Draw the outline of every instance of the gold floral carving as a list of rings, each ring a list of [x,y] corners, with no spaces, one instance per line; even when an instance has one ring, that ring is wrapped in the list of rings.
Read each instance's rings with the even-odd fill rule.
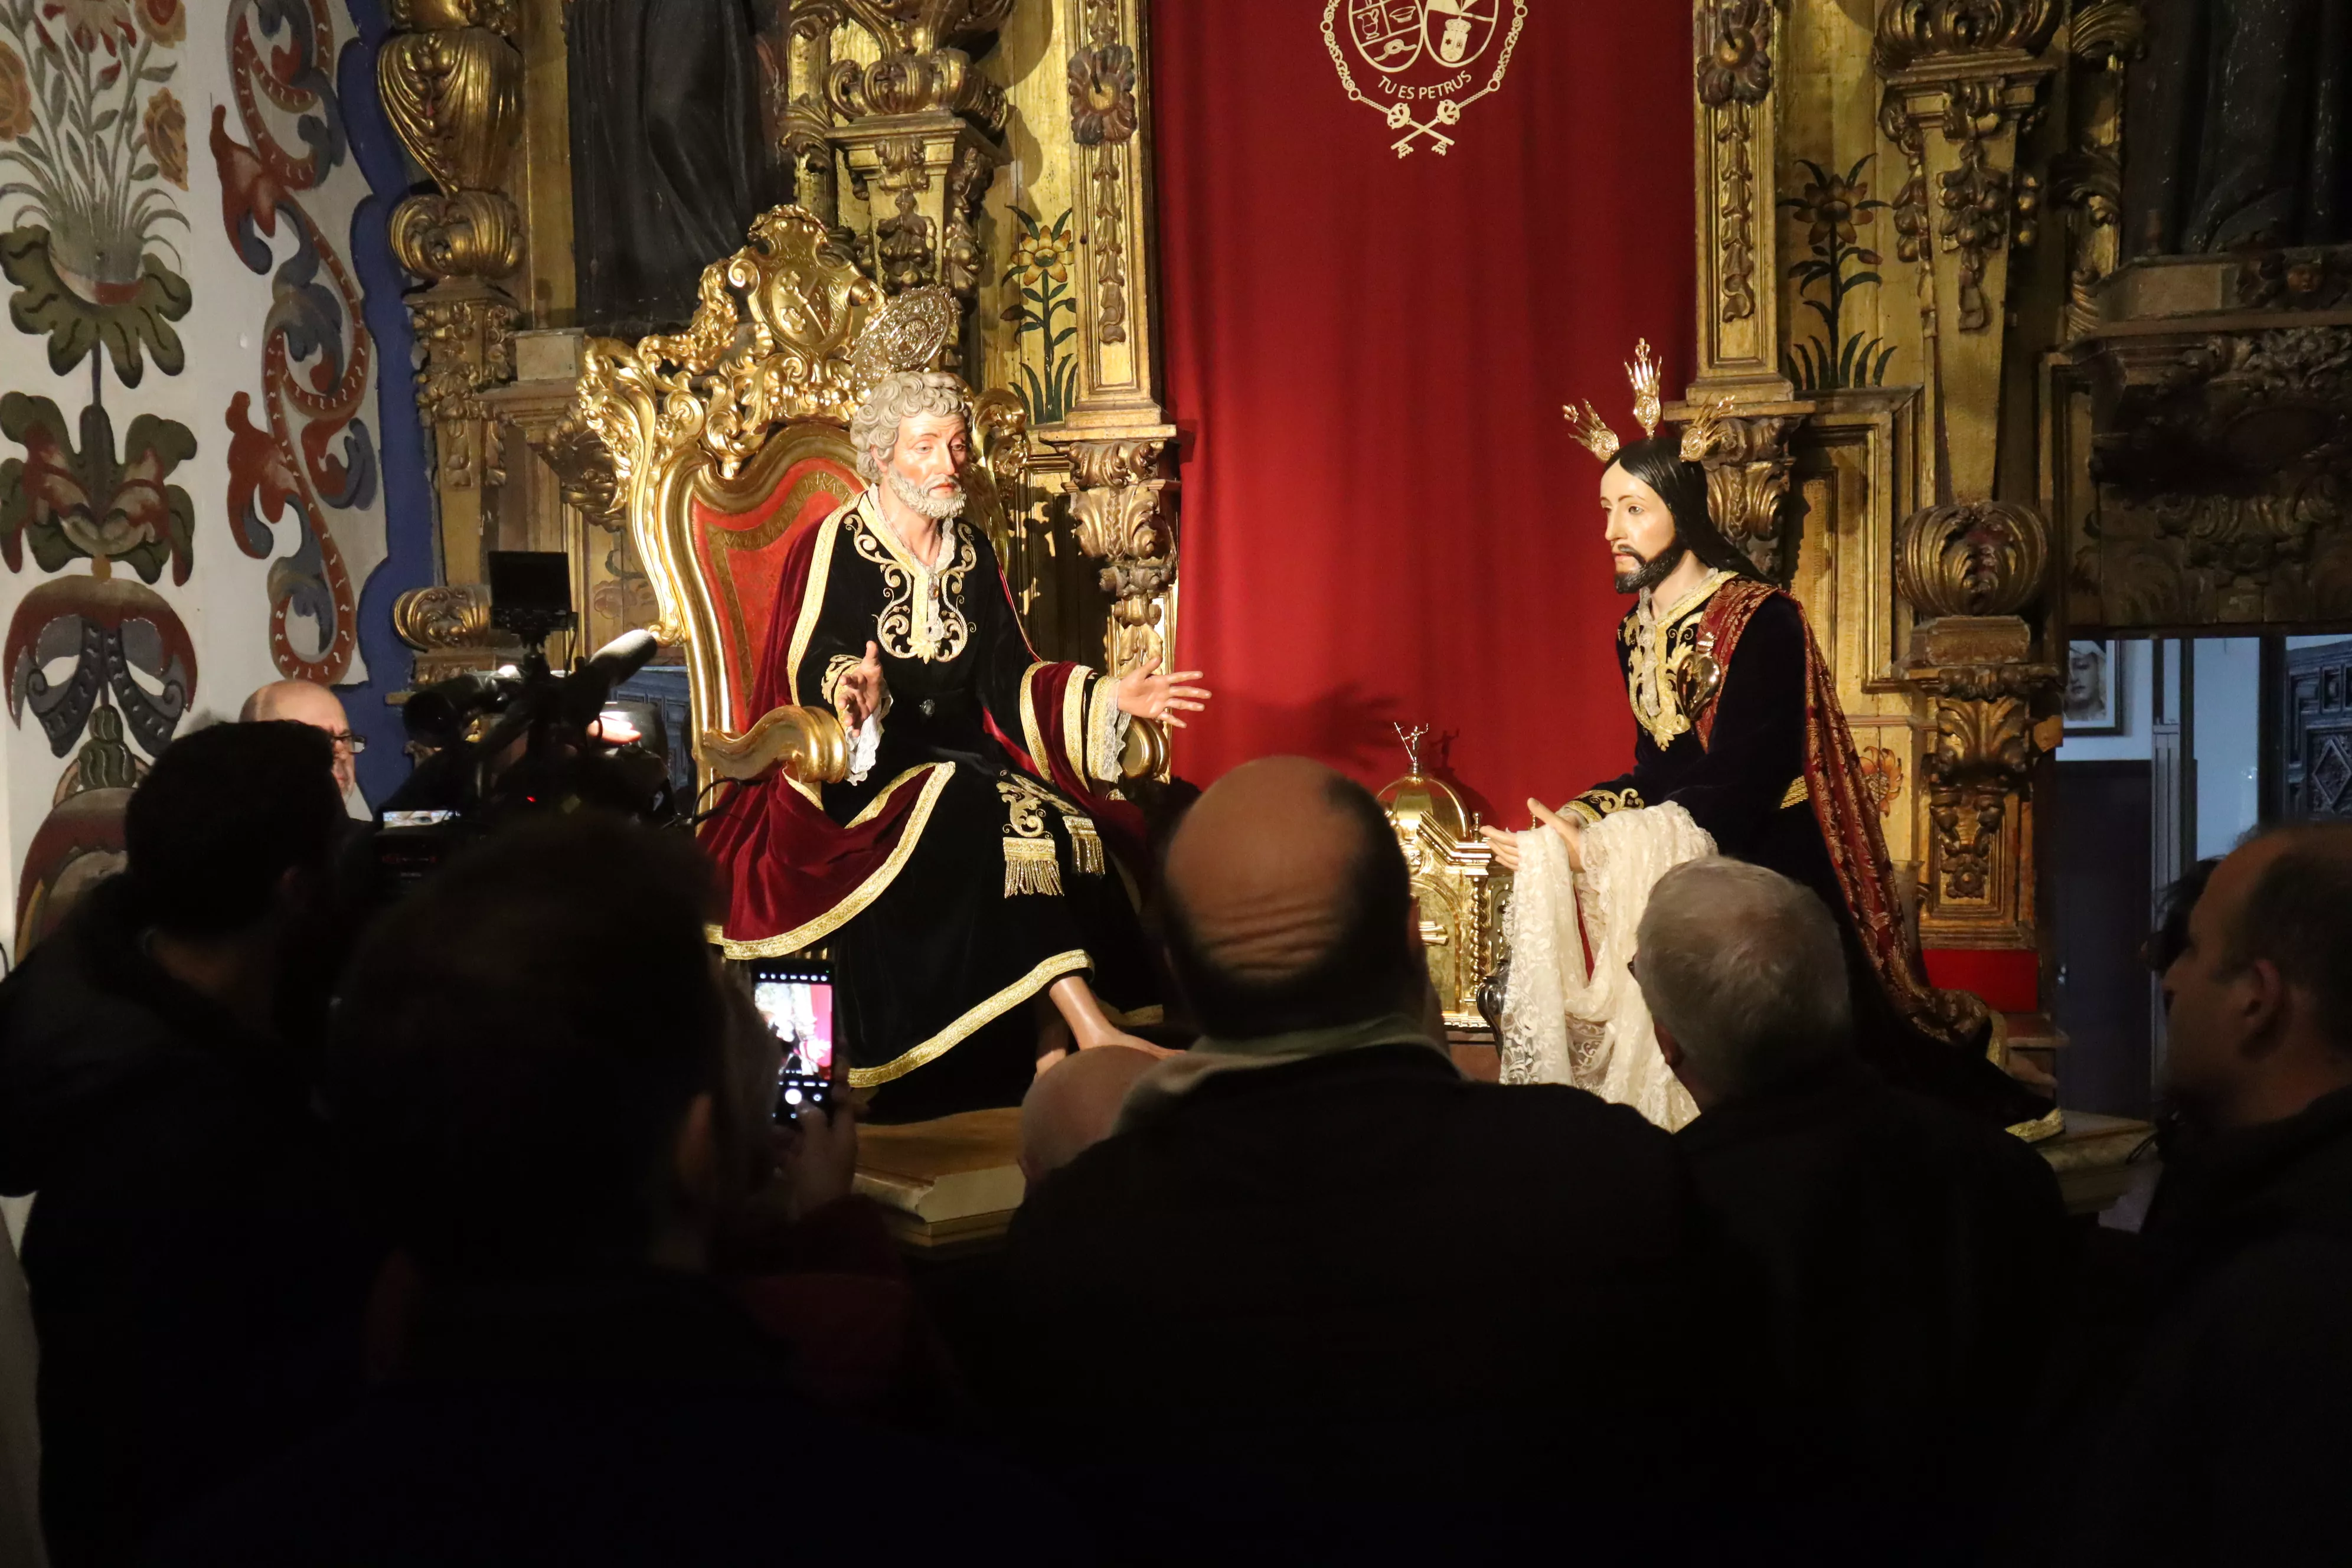
[[[1685,459],[1700,461],[1706,474],[1710,515],[1730,541],[1738,545],[1767,576],[1784,581],[1790,563],[1781,561],[1781,514],[1795,461],[1789,441],[1803,419],[1799,415],[1738,416],[1725,406],[1700,412],[1686,427],[1682,449]]]
[[[502,191],[521,121],[522,57],[509,38],[519,20],[510,0],[396,0],[390,17],[399,31],[384,42],[376,59],[379,93],[396,136],[436,188],[404,199],[390,216],[389,237],[396,260],[434,285],[408,301],[422,356],[416,393],[419,409],[434,436],[438,482],[445,494],[504,483],[499,432],[478,395],[512,375],[512,336],[520,314],[513,300],[492,282],[511,273],[521,261],[524,231],[513,201]]]
[[[760,452],[779,423],[815,417],[845,425],[872,383],[855,364],[853,351],[881,291],[831,245],[824,225],[803,209],[783,205],[755,220],[747,247],[704,270],[695,316],[682,333],[646,337],[633,349],[612,339],[593,340],[586,348],[578,404],[583,421],[614,456],[616,482],[626,490],[644,464],[698,445],[728,479]]]
[[[2091,0],[2077,7],[2068,27],[2068,52],[2074,69],[2070,103],[2073,125],[2069,149],[2052,163],[2055,201],[2069,214],[2067,337],[2079,337],[2098,325],[2097,288],[2120,265],[2123,126],[2126,66],[2144,52],[2145,20],[2137,0]]]
[[[1968,501],[1927,507],[1906,520],[1897,531],[1895,585],[1922,617],[2014,616],[2032,602],[2042,588],[2048,561],[2050,534],[2035,509],[2016,501]]]
[[[488,26],[457,24],[446,29],[401,32],[386,41],[378,58],[379,86],[388,120],[430,179],[446,194],[496,186],[501,180],[521,119],[521,57],[509,41]]]
[[[848,59],[832,65],[826,89],[833,108],[846,120],[947,113],[961,116],[993,137],[1003,133],[1008,110],[1003,91],[975,68],[972,55],[984,51],[1013,10],[1014,0],[840,0],[850,17],[877,40],[882,58],[867,65]]]
[[[784,89],[785,103],[779,128],[779,153],[794,173],[796,201],[835,232],[837,242],[847,244],[851,237],[840,228],[837,166],[830,135],[835,126],[830,97],[834,35],[847,15],[839,0],[791,0]]]
[[[1113,598],[1113,623],[1107,638],[1107,668],[1115,675],[1164,652],[1165,595],[1175,576],[1173,529],[1167,507],[1177,482],[1162,474],[1170,443],[1156,439],[1078,442],[1069,447],[1073,474],[1066,485],[1078,543],[1087,555],[1104,562],[1100,584]]]
[[[1699,101],[1713,111],[1714,137],[1719,149],[1717,169],[1717,235],[1721,258],[1717,271],[1721,320],[1740,321],[1755,314],[1756,226],[1752,110],[1768,97],[1773,82],[1769,48],[1774,11],[1767,0],[1725,0],[1708,8],[1713,31],[1695,66],[1696,88]]]
[[[425,194],[409,197],[396,208],[389,223],[389,239],[394,258],[408,271],[431,279],[500,278],[513,271],[522,262],[523,240],[519,215],[511,200],[498,191],[463,190],[451,195]]]
[[[431,585],[404,593],[393,605],[393,622],[397,634],[415,650],[427,650],[484,647],[495,640],[490,619],[490,600],[487,585],[473,584]]]
[[[1118,40],[1119,11],[1115,0],[1087,0],[1087,43],[1074,52],[1067,70],[1072,132],[1091,185],[1093,207],[1090,235],[1096,297],[1095,336],[1101,343],[1120,344],[1128,339],[1124,234],[1126,184],[1124,151],[1138,125],[1136,59],[1133,49]]]
[[[2102,340],[2091,366],[2105,384],[2092,440],[2089,477],[2097,483],[2096,525],[2079,537],[2071,566],[2072,616],[2082,624],[2110,627],[2330,620],[2352,615],[2352,327],[2317,324],[2229,331],[2150,332]]]
[[[1936,702],[1936,744],[1922,763],[1938,897],[1957,902],[1982,904],[1993,899],[2008,804],[2029,796],[2034,765],[2061,738],[2062,725],[2055,716],[2034,719],[2036,702],[2056,688],[2057,670],[2044,666],[1999,665],[1940,670]],[[2013,866],[2015,875],[2031,876],[2030,867]]]
[[[1874,41],[1874,58],[1883,71],[1899,71],[1943,58],[2008,51],[2036,55],[2046,46],[2062,16],[2057,0],[1888,0],[1879,14]]]
[[[415,391],[419,412],[434,434],[440,483],[459,489],[504,484],[505,475],[499,429],[479,395],[486,389],[511,379],[513,335],[520,312],[507,296],[485,285],[461,279],[414,296],[409,306],[423,359]]]

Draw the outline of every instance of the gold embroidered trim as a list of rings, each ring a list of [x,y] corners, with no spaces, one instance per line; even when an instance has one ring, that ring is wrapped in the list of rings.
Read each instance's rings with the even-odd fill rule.
[[[901,787],[922,773],[929,775],[897,845],[882,865],[830,910],[800,927],[769,939],[746,942],[728,938],[719,925],[707,927],[707,937],[731,960],[784,956],[827,937],[867,907],[887,889],[911,856],[941,793],[953,772],[954,763],[941,762],[912,769],[896,778],[847,826],[854,828],[872,820]]]
[[[1008,899],[1020,895],[1062,896],[1064,892],[1055,848],[1051,840],[1006,837],[1003,844],[1005,865],[1003,896]]]
[[[1073,671],[1064,694],[1062,721],[1065,755],[1075,777],[1083,783],[1088,778],[1085,719],[1087,689],[1092,681],[1092,672],[1082,668]],[[1040,758],[1041,766],[1045,765],[1045,759]]]
[[[1044,811],[1050,801],[1021,781],[1005,780],[995,786],[1009,813],[1003,843],[1004,868],[1003,898],[1027,894],[1061,896],[1064,890],[1059,873],[1056,847],[1049,835]]]
[[[1644,803],[1638,790],[1630,787],[1621,790],[1597,789],[1588,791],[1569,804],[1569,808],[1585,819],[1588,825],[1597,823],[1604,816],[1619,811],[1643,808]]]
[[[1072,950],[1043,961],[1024,975],[967,1011],[945,1029],[884,1065],[871,1068],[850,1068],[847,1079],[853,1087],[868,1088],[889,1082],[930,1062],[1002,1015],[1028,999],[1064,975],[1091,969],[1091,960],[1084,950]]]
[[[1071,842],[1073,868],[1076,874],[1099,876],[1105,873],[1105,857],[1101,839],[1095,824],[1087,816],[1065,813],[1063,816],[1063,824]]]
[[[1810,792],[1807,780],[1801,775],[1792,781],[1785,791],[1779,805],[1782,809],[1806,803],[1809,799]]]
[[[828,584],[834,551],[841,531],[835,524],[855,528],[856,502],[846,502],[831,513],[819,528],[808,580],[789,649],[785,674],[791,700],[797,703],[801,694],[800,669],[821,616]],[[781,776],[809,802],[822,806],[819,785],[784,773]]]
[[[1034,687],[1038,675],[1049,667],[1042,662],[1031,664],[1022,677],[1019,690],[1020,709],[1024,739],[1033,762],[1041,769],[1049,765],[1036,706]]]
[[[1162,1005],[1154,1004],[1130,1012],[1123,1012],[1101,1003],[1106,1016],[1114,1024],[1128,1027],[1158,1025],[1165,1022],[1165,1010]]]
[[[1662,613],[1646,595],[1621,627],[1621,637],[1631,649],[1627,669],[1628,696],[1635,719],[1662,750],[1692,728],[1691,716],[1721,679],[1718,669],[1711,680],[1700,674],[1697,691],[1687,691],[1684,668],[1697,658],[1713,666],[1712,651],[1696,649],[1695,637],[1679,636],[1683,628],[1725,583],[1734,580],[1733,574],[1717,568],[1691,593]]]
[[[897,538],[873,500],[871,489],[860,500],[855,545],[860,556],[880,568],[888,597],[877,621],[877,641],[889,654],[927,662],[950,662],[961,655],[969,642],[971,628],[956,605],[966,575],[978,563],[970,533],[953,518],[942,522],[941,565],[937,571],[920,564]]]

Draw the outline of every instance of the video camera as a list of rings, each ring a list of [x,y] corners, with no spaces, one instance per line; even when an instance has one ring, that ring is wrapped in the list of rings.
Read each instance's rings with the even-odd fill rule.
[[[415,691],[403,710],[413,748],[425,753],[409,780],[386,801],[374,842],[377,868],[394,896],[430,872],[463,844],[524,815],[592,807],[665,826],[683,820],[663,754],[657,716],[613,710],[613,691],[649,662],[658,647],[649,631],[627,632],[564,672],[551,668],[543,647],[549,637],[577,623],[571,604],[568,558],[562,552],[495,552],[488,556],[493,625],[522,638],[530,648],[520,666],[444,679]]]

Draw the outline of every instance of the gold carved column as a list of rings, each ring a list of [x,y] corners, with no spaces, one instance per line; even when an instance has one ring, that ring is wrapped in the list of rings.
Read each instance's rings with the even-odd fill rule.
[[[1150,121],[1147,0],[1066,0],[1070,49],[1067,65],[1070,128],[1076,156],[1075,291],[1079,359],[1076,395],[1063,420],[1037,434],[1066,455],[1072,470],[1066,486],[1080,548],[1103,563],[1101,584],[1114,603],[1105,647],[1106,668],[1117,673],[1153,657],[1171,656],[1177,606],[1176,432],[1160,405],[1153,312],[1157,300],[1148,132]]]
[[[397,29],[378,55],[378,86],[392,127],[433,188],[403,200],[390,219],[390,244],[400,265],[430,282],[407,300],[422,356],[416,398],[434,446],[442,574],[446,584],[480,581],[486,494],[506,479],[497,422],[479,398],[483,389],[511,378],[512,337],[521,311],[502,283],[521,265],[524,226],[506,186],[521,117],[522,56],[511,41],[519,18],[510,0],[392,0],[391,20]]]
[[[1706,416],[1706,439],[1686,443],[1687,453],[1707,468],[1711,515],[1768,574],[1785,582],[1794,563],[1783,548],[1782,510],[1794,468],[1789,442],[1813,405],[1797,399],[1781,363],[1774,189],[1777,139],[1774,50],[1780,15],[1770,0],[1700,0],[1694,9],[1697,264],[1697,373],[1682,403],[1666,411],[1678,423]]]
[[[869,212],[866,231],[859,239],[868,274],[892,294],[931,284],[944,285],[968,311],[981,280],[980,208],[996,170],[1005,160],[1005,91],[976,68],[971,51],[984,49],[1013,8],[1013,0],[840,0],[840,4],[796,5],[790,68],[796,78],[815,70],[831,46],[817,37],[828,17],[843,11],[874,38],[881,55],[872,62],[841,59],[827,66],[825,105],[835,122],[824,132]],[[787,126],[803,140],[794,144],[796,167],[814,161],[805,139],[817,133],[816,107],[796,105]],[[827,182],[819,174],[817,195],[824,200]]]
[[[1698,368],[1687,397],[1694,403],[1713,403],[1727,396],[1742,403],[1786,402],[1794,389],[1781,371],[1774,193],[1778,105],[1773,92],[1775,33],[1780,16],[1771,0],[1700,0],[1695,10],[1696,162],[1697,183]]]
[[[1917,799],[1923,853],[1920,924],[1925,947],[2031,952],[2039,948],[2031,791],[2037,766],[2060,738],[2052,711],[2060,674],[2048,648],[2046,609],[2051,546],[2049,524],[2030,499],[2000,497],[2003,435],[2015,422],[2005,404],[2012,250],[2035,243],[2041,181],[2019,165],[2020,139],[2042,113],[2043,94],[2060,64],[2049,47],[2061,17],[2057,0],[1885,0],[1878,13],[1871,57],[1883,83],[1878,129],[1900,158],[1903,181],[1890,209],[1897,259],[1914,264],[1924,423],[1917,510],[1900,522],[1895,540],[1896,588],[1916,616],[1905,673],[1929,718]]]

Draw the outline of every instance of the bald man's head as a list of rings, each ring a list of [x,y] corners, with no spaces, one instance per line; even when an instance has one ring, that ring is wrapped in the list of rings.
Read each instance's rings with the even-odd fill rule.
[[[347,794],[355,783],[355,754],[351,746],[348,717],[339,699],[329,688],[309,681],[288,679],[257,688],[247,700],[238,717],[242,722],[281,721],[303,723],[324,731],[335,740],[334,766],[338,786]]]
[[[1146,1052],[1126,1047],[1104,1046],[1077,1051],[1037,1078],[1024,1099],[1020,1123],[1021,1142],[1019,1163],[1026,1180],[1034,1184],[1111,1133],[1129,1088],[1159,1059]]]
[[[1423,978],[1421,956],[1410,932],[1411,879],[1392,830],[1370,792],[1324,765],[1301,758],[1272,758],[1244,765],[1209,789],[1186,816],[1169,852],[1166,873],[1171,962],[1202,1027],[1213,1036],[1244,1037],[1347,1024],[1400,1010],[1411,1012]]]

